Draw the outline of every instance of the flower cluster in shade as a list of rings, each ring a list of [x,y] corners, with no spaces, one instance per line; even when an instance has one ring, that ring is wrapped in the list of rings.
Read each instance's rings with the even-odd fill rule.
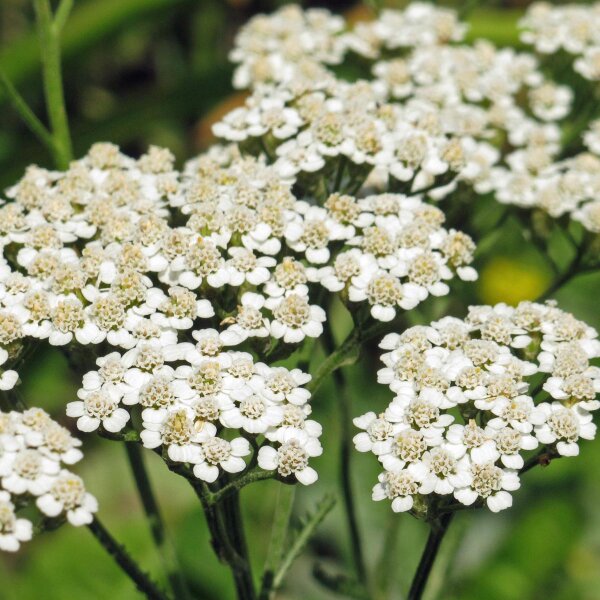
[[[360,452],[372,452],[384,468],[373,491],[373,500],[391,500],[393,510],[423,515],[430,509],[438,510],[455,502],[465,505],[485,505],[495,513],[512,505],[512,493],[520,487],[520,470],[535,451],[553,457],[578,455],[580,440],[592,440],[597,432],[591,414],[600,407],[600,370],[592,361],[600,356],[600,343],[595,330],[554,305],[524,302],[514,308],[503,304],[471,307],[465,320],[448,316],[428,326],[416,326],[400,334],[388,334],[379,345],[386,351],[382,357],[385,367],[378,372],[378,380],[389,387],[395,396],[382,413],[369,412],[353,421],[362,431],[353,439]]]
[[[520,24],[522,28],[521,39],[525,43],[534,47],[536,52],[544,56],[565,53],[572,61],[574,70],[585,79],[594,82],[600,81],[600,3],[581,4],[555,5],[544,2],[536,2],[530,6]]]
[[[540,165],[533,165],[519,161],[510,162],[507,166],[495,168],[491,179],[491,183],[497,202],[508,204],[527,209],[537,209],[556,219],[566,215],[572,220],[581,224],[584,229],[592,234],[600,234],[600,119],[591,122],[583,134],[582,141],[588,150],[564,159]]]
[[[575,89],[552,81],[535,54],[496,47],[483,39],[467,45],[463,40],[467,28],[452,10],[414,2],[403,10],[385,10],[374,20],[351,24],[321,8],[305,10],[289,5],[268,16],[259,15],[242,28],[230,57],[237,64],[234,85],[252,90],[244,105],[229,112],[213,128],[219,138],[237,143],[244,153],[263,157],[282,178],[288,179],[305,195],[324,199],[323,182],[338,181],[338,189],[360,196],[378,191],[426,194],[438,201],[468,188],[480,196],[491,195],[500,202],[527,209],[538,208],[555,217],[566,215],[593,233],[597,233],[598,154],[600,150],[598,121],[569,142],[574,147],[584,145],[590,150],[566,161],[563,157],[570,130],[563,130],[563,120],[570,115]],[[554,6],[539,4],[531,7],[522,23],[524,41],[534,44],[539,52],[548,53],[561,48],[572,54],[582,53],[574,67],[588,79],[598,79],[588,71],[599,68],[598,5]]]
[[[69,431],[56,422],[43,410],[35,408],[20,412],[0,412],[0,551],[16,552],[22,543],[30,540],[34,532],[34,526],[31,520],[32,508],[38,512],[42,519],[49,519],[58,524],[65,520],[75,526],[90,524],[98,507],[96,499],[87,491],[81,478],[67,469],[83,457],[80,447],[81,442],[70,435]],[[21,516],[24,510],[27,516]]]

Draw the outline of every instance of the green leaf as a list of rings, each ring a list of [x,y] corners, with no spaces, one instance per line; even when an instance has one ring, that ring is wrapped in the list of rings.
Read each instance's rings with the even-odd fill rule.
[[[279,588],[286,574],[294,561],[304,549],[316,529],[319,525],[333,508],[336,502],[336,498],[330,494],[326,494],[318,503],[314,511],[308,514],[301,519],[289,543],[288,550],[284,555],[278,568],[274,575],[271,587],[271,591]]]

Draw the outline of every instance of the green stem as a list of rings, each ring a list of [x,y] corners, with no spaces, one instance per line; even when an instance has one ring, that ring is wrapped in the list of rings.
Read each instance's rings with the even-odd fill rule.
[[[238,600],[254,600],[255,594],[249,564],[241,554],[240,549],[236,548],[231,529],[232,525],[231,505],[224,503],[214,506],[205,506],[205,513],[213,539],[212,543],[219,559],[229,566],[234,580]]]
[[[30,130],[49,151],[53,155],[55,152],[55,147],[54,140],[51,134],[30,108],[26,102],[13,85],[4,71],[0,68],[0,86],[4,91],[16,111]]]
[[[339,473],[346,519],[349,532],[354,565],[358,581],[368,590],[368,579],[363,552],[362,539],[359,528],[355,502],[355,495],[352,490],[351,469],[352,445],[352,412],[351,401],[347,391],[346,381],[341,369],[333,373],[337,389],[338,403],[340,410],[341,431],[340,442],[340,469]]]
[[[582,273],[581,267],[585,253],[585,244],[580,244],[577,249],[576,254],[562,274],[557,277],[551,284],[536,300],[536,302],[544,301],[561,288],[566,283],[578,275]]]
[[[317,390],[328,376],[342,366],[357,349],[360,343],[361,337],[359,328],[354,328],[339,347],[330,353],[317,369],[311,380],[306,386],[313,396]]]
[[[54,154],[56,165],[59,169],[67,169],[72,157],[72,148],[64,97],[61,64],[59,33],[62,19],[66,17],[66,9],[60,10],[58,23],[54,23],[49,0],[34,0],[34,5],[41,51],[44,91],[48,115],[55,147]]]
[[[58,33],[61,32],[70,14],[74,4],[74,0],[61,0],[59,5],[55,13],[54,24]]]
[[[540,451],[525,462],[523,467],[519,471],[520,476],[537,466],[548,466],[552,460],[560,458],[561,455],[557,453],[553,448],[543,447]]]
[[[440,517],[438,521],[433,524],[423,553],[409,591],[407,600],[420,600],[422,596],[442,541],[447,531],[453,517],[453,513],[446,513]]]
[[[341,367],[346,364],[353,364],[361,347],[366,342],[374,338],[406,326],[406,314],[401,313],[392,322],[376,322],[369,327],[364,328],[360,326],[355,326],[339,347],[334,350],[320,365],[317,369],[311,380],[306,386],[313,396],[318,389],[327,378],[331,374]]]
[[[223,500],[221,508],[223,512],[222,513],[225,518],[225,534],[229,537],[232,548],[236,556],[236,561],[231,566],[238,597],[238,600],[255,600],[256,597],[249,554],[245,534],[243,521],[241,512],[239,492],[235,492]]]
[[[256,481],[270,479],[274,478],[276,471],[265,471],[259,468],[256,469],[248,471],[242,475],[237,477],[215,492],[212,492],[207,495],[206,500],[208,505],[214,505],[216,504],[228,496],[240,490],[247,485]]]
[[[126,443],[125,447],[131,470],[135,480],[139,497],[145,512],[155,546],[161,558],[164,570],[170,583],[171,588],[176,598],[182,600],[190,597],[188,588],[182,575],[172,543],[167,537],[163,519],[144,462],[141,448],[138,444]]]
[[[356,570],[357,580],[368,590],[368,579],[362,547],[362,541],[357,517],[351,478],[352,432],[352,411],[351,400],[347,390],[345,378],[341,368],[333,372],[334,380],[337,390],[338,405],[340,412],[339,417],[341,424],[340,447],[340,469],[339,473],[346,519],[349,534],[354,566]],[[326,350],[330,355],[334,354],[335,342],[330,327],[326,327],[323,338],[323,343]],[[358,327],[355,331],[359,331]]]
[[[288,548],[274,577],[272,589],[275,590],[279,589],[286,575],[294,561],[299,555],[305,547],[316,529],[334,507],[336,500],[333,495],[326,495],[319,503],[316,510],[295,537]]]
[[[124,547],[117,542],[100,522],[98,519],[94,519],[87,527],[102,546],[111,556],[118,565],[135,584],[138,590],[150,600],[167,600],[168,598],[151,580],[140,568],[127,552]]]

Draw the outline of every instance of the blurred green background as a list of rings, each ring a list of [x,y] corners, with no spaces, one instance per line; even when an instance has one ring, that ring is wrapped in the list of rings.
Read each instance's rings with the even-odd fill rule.
[[[84,153],[93,141],[111,140],[128,152],[139,153],[150,143],[169,146],[182,161],[211,144],[210,122],[241,100],[230,88],[231,67],[226,60],[236,29],[255,12],[272,10],[282,3],[274,0],[78,0],[64,34],[64,76],[76,154]],[[579,459],[559,461],[526,475],[524,488],[515,494],[514,508],[499,515],[481,512],[459,515],[444,545],[426,597],[468,600],[600,600],[600,442],[583,444]],[[134,599],[140,596],[87,531],[66,527],[33,540],[17,555],[0,555],[0,600]],[[160,572],[123,449],[117,444],[87,436],[83,441],[87,455],[79,470],[101,505],[100,516],[114,533],[149,570]],[[169,473],[154,455],[147,453],[155,485],[186,573],[198,598],[219,600],[233,598],[229,572],[213,557],[203,517],[186,482]],[[551,275],[542,254],[525,241],[519,221],[512,219],[506,223],[491,249],[479,258],[480,279],[476,286],[476,301],[490,303],[534,298],[548,285]],[[355,496],[369,560],[375,562],[392,519],[401,521],[385,575],[394,579],[392,590],[407,590],[425,539],[425,526],[407,516],[392,515],[388,503],[372,503],[369,494],[378,470],[372,456],[353,454]],[[27,0],[0,0],[0,63],[39,115],[43,113],[37,43],[32,28],[31,6]],[[349,541],[344,531],[342,510],[339,502],[293,569],[279,598],[326,599],[334,597],[312,580],[311,571],[317,560],[336,573],[349,565]],[[63,406],[75,397],[77,386],[60,354],[42,350],[31,360],[23,377],[27,403],[43,407],[68,426]],[[324,456],[315,462],[321,476],[317,485],[297,493],[296,514],[309,510],[328,490],[338,494],[337,465],[339,416],[332,387],[324,386],[313,403],[317,420],[325,424]],[[47,156],[0,96],[0,185],[3,189],[18,178],[28,163],[50,164]],[[246,489],[242,494],[256,571],[262,566],[278,484],[263,481]],[[482,3],[470,13],[471,37],[488,37],[499,45],[519,45],[515,24],[523,5]],[[347,369],[355,415],[383,408],[389,399],[385,388],[374,384],[378,352],[374,345],[365,349],[360,365]],[[600,277],[593,273],[575,280],[556,295],[562,307],[599,328]],[[347,1],[320,3],[358,17],[363,11]],[[430,314],[447,310],[464,314],[458,303],[430,307]],[[480,212],[493,211],[495,205],[481,201]],[[348,315],[336,314],[341,329]]]

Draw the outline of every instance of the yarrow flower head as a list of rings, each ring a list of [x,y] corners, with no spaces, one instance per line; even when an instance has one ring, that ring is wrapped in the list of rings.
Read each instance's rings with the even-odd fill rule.
[[[29,541],[33,535],[34,528],[29,511],[26,516],[20,516],[23,509],[36,507],[42,518],[52,518],[57,525],[66,520],[76,527],[91,523],[94,514],[98,509],[97,501],[86,489],[81,479],[66,468],[79,461],[83,456],[79,448],[81,442],[72,436],[43,410],[35,408],[20,412],[0,412],[0,550],[15,552],[20,548],[21,543]]]
[[[378,381],[390,387],[395,396],[386,409],[378,414],[370,412],[354,420],[355,425],[362,430],[354,439],[357,451],[374,453],[384,468],[373,491],[373,500],[390,499],[394,511],[411,511],[420,516],[451,497],[464,505],[483,504],[495,512],[512,506],[512,492],[521,487],[519,474],[534,449],[548,458],[578,455],[580,441],[595,438],[596,428],[592,421],[592,413],[599,408],[600,371],[589,362],[600,355],[600,343],[595,330],[552,305],[523,302],[515,308],[504,305],[471,307],[465,320],[447,317],[428,326],[413,327],[400,334],[389,334],[382,341],[384,368],[378,372]]]

